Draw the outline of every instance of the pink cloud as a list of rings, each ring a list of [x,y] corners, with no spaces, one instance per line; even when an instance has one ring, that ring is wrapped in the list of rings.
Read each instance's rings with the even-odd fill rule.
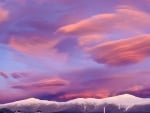
[[[1,5],[0,8],[0,21],[1,23],[5,21],[9,18],[9,14],[8,10],[4,9]]]
[[[143,86],[141,85],[137,85],[133,86],[126,90],[131,91],[139,91],[143,89]]]
[[[141,29],[149,27],[150,23],[150,19],[149,21],[150,16],[149,13],[144,12],[139,10],[135,8],[124,6],[120,6],[115,12],[111,13],[109,13],[99,14],[88,18],[77,22],[69,25],[63,26],[58,29],[58,32],[61,32],[67,34],[74,34],[79,35],[95,33],[99,32],[100,33],[110,33],[114,31],[121,31],[125,32],[125,30],[132,31],[130,30],[136,31],[134,30],[138,31],[138,29]]]
[[[21,90],[21,93],[29,95],[33,97],[37,97],[42,95],[51,96],[58,100],[65,100],[72,99],[80,97],[87,98],[93,97],[94,98],[104,98],[110,96],[115,95],[123,91],[136,91],[148,86],[149,86],[149,71],[140,71],[134,72],[136,71],[130,72],[122,71],[122,69],[119,73],[117,70],[112,70],[107,68],[103,70],[98,69],[97,70],[89,71],[91,69],[84,70],[84,72],[82,72],[78,70],[80,72],[74,71],[70,73],[65,73],[65,76],[61,75],[62,78],[54,76],[50,78],[44,79],[46,78],[43,73],[43,75],[37,76],[37,75],[33,77],[33,73],[31,78],[24,78],[24,80],[18,81],[10,84],[11,88],[13,88],[13,90],[18,90],[19,94]],[[120,82],[117,81],[122,81],[120,85]],[[29,90],[28,91],[28,92],[25,91]]]
[[[12,85],[12,88],[24,90],[24,91],[26,90],[30,91],[28,92],[34,95],[35,94],[39,94],[45,92],[47,92],[54,93],[59,91],[63,88],[69,85],[69,82],[66,80],[59,78],[50,78],[52,79],[48,79],[40,80],[35,82],[31,82],[18,84]]]
[[[104,36],[97,34],[88,34],[90,35],[86,35],[80,36],[80,38],[78,40],[80,46],[82,47],[86,47],[95,45],[99,43],[103,40]]]
[[[126,93],[131,94],[136,96],[145,98],[149,98],[150,92],[150,87],[146,87],[144,88],[144,87],[137,90],[126,90],[119,93],[117,94],[122,94]]]
[[[26,99],[24,98],[28,98],[32,95],[28,95],[26,92],[26,94],[21,92],[22,93],[19,93],[15,91],[14,92],[10,89],[6,89],[4,90],[0,90],[1,92],[0,97],[0,101],[1,99],[0,103],[5,103],[12,102],[17,100]],[[6,90],[7,90],[7,91],[6,92]]]
[[[109,96],[110,94],[110,92],[106,89],[104,90],[103,88],[102,90],[92,91],[86,91],[75,93],[68,93],[59,97],[58,98],[67,100],[75,98],[105,98]]]
[[[43,59],[55,59],[63,61],[66,61],[67,57],[68,57],[66,53],[60,53],[55,47],[60,41],[60,39],[53,39],[49,40],[48,38],[38,37],[31,36],[30,38],[24,37],[13,37],[15,36],[11,37],[9,44],[11,48],[12,48],[22,53],[32,57],[34,58]]]
[[[70,96],[70,95],[67,95],[68,94],[72,94],[71,95],[72,96],[81,94],[88,91],[93,92],[93,96],[97,94],[101,94],[100,92],[98,93],[98,91],[102,91],[102,89],[108,90],[108,91],[111,96],[114,95],[115,95],[123,90],[140,90],[140,88],[149,86],[149,82],[150,82],[149,76],[150,72],[145,70],[146,71],[137,71],[138,69],[135,71],[135,69],[131,69],[130,71],[125,68],[119,68],[119,72],[118,73],[118,69],[114,69],[108,68],[101,70],[101,68],[96,69],[98,70],[89,71],[91,70],[89,69],[82,71],[69,73],[70,76],[69,80],[72,81],[68,90],[66,94],[66,95],[68,96]],[[75,84],[73,88],[71,87],[73,83],[74,84]],[[121,84],[120,82],[121,80]]]
[[[103,63],[108,65],[115,66],[130,64],[138,63],[138,62],[142,61],[150,56],[150,35],[140,35],[142,36],[137,36],[124,39],[113,41],[108,42],[97,45],[96,47],[91,48],[90,47],[88,51],[92,54],[92,56],[96,62],[97,61],[99,63]]]
[[[0,76],[5,77],[3,78],[8,78],[8,75],[4,72],[0,72]]]

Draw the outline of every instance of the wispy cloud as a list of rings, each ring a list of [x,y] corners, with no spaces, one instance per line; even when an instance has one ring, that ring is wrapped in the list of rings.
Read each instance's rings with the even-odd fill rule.
[[[28,90],[29,91],[28,93],[34,96],[42,94],[47,93],[51,94],[56,93],[60,91],[69,85],[69,81],[59,78],[53,78],[49,79],[45,79],[33,82],[28,81],[28,83],[21,83],[12,85],[12,88],[16,89],[20,89],[20,90],[24,91]]]

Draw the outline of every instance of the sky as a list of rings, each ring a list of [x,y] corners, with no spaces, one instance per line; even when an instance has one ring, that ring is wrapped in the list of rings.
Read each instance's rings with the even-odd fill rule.
[[[150,0],[0,0],[0,93],[0,103],[5,103],[28,98],[37,98],[46,100],[63,101],[78,98],[104,98],[126,93],[145,98],[150,98],[150,17]]]

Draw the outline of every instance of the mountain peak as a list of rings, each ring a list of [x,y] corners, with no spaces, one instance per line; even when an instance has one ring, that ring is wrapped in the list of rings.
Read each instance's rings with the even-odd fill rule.
[[[41,99],[33,98],[24,99],[27,101],[37,101],[38,100],[39,101]]]
[[[134,95],[128,94],[123,94],[121,95],[120,95],[114,97],[123,98],[140,98],[135,96]]]
[[[40,99],[34,98],[30,98],[26,99],[20,100],[14,102],[3,104],[6,105],[12,105],[15,104],[13,105],[20,104],[24,104],[37,103],[41,101]]]
[[[34,98],[27,98],[29,99],[20,100],[22,101],[18,101],[16,102],[23,103],[37,103],[41,101],[40,99]]]

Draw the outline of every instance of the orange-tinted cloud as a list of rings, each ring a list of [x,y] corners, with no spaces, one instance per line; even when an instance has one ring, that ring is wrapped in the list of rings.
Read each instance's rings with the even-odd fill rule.
[[[121,31],[125,32],[125,30],[133,30],[137,32],[139,30],[137,29],[147,28],[150,24],[150,19],[149,21],[150,16],[149,13],[144,12],[134,8],[125,6],[121,6],[113,13],[111,13],[99,14],[86,19],[80,21],[69,25],[63,26],[58,29],[58,31],[67,34],[71,34],[80,35],[94,33],[110,33],[114,31]]]
[[[89,51],[91,52],[92,56],[97,62],[102,63],[109,65],[116,66],[121,65],[132,64],[137,63],[144,60],[144,59],[149,57],[150,55],[150,35],[142,35],[140,36],[133,37],[125,39],[124,39],[113,41],[108,42],[100,44],[97,46],[93,48],[90,48]]]

